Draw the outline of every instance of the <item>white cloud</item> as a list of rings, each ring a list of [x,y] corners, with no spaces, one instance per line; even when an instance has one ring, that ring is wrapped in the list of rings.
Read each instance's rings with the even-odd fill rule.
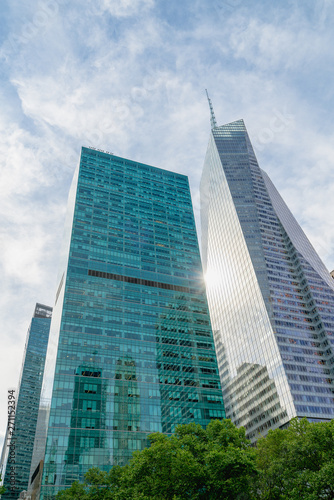
[[[103,8],[107,11],[113,16],[118,17],[126,17],[131,16],[142,13],[152,8],[154,4],[154,0],[103,0],[102,3]]]
[[[29,37],[11,45],[27,23],[34,23],[39,4],[27,1],[20,16],[21,3],[13,0],[8,20],[9,32],[3,47],[4,96],[1,101],[0,144],[1,235],[0,260],[2,267],[2,296],[0,303],[3,337],[0,367],[3,383],[0,397],[4,408],[7,387],[17,384],[24,341],[35,302],[53,303],[60,242],[69,183],[77,161],[81,145],[92,145],[124,156],[190,175],[195,212],[199,210],[198,187],[209,131],[209,114],[204,88],[209,88],[219,124],[244,117],[252,141],[259,146],[257,152],[261,167],[268,172],[292,210],[330,267],[334,267],[334,224],[330,215],[333,209],[333,125],[330,110],[333,106],[333,92],[330,85],[333,63],[333,35],[330,24],[333,8],[325,1],[315,10],[294,2],[295,9],[288,10],[289,1],[278,6],[256,2],[249,7],[243,2],[220,2],[217,10],[202,2],[192,2],[192,8],[185,12],[182,4],[174,4],[182,20],[165,20],[164,9],[170,6],[164,0],[155,4],[150,0],[89,2],[61,1],[57,12]],[[267,140],[261,141],[271,129],[276,110],[294,118]],[[5,432],[5,411],[0,416],[0,434]]]
[[[310,63],[317,66],[319,59],[322,61],[329,56],[331,51],[330,44],[331,34],[320,32],[315,30],[309,25],[300,25],[300,11],[292,17],[278,24],[274,22],[265,22],[251,16],[249,20],[244,17],[239,20],[240,25],[240,29],[232,32],[229,41],[229,46],[227,50],[233,50],[234,57],[244,59],[249,64],[256,65],[258,69],[283,72],[288,70],[296,71],[298,67],[303,72],[308,70]]]

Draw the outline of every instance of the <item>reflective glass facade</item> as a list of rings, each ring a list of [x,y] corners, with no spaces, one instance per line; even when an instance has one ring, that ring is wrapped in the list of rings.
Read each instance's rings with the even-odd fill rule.
[[[35,310],[27,336],[23,360],[22,370],[17,394],[15,420],[15,428],[10,442],[15,444],[15,452],[13,454],[15,470],[12,476],[13,482],[10,481],[10,472],[9,461],[7,465],[4,477],[4,485],[7,490],[2,498],[17,500],[21,491],[28,490],[29,475],[32,457],[38,413],[49,334],[52,311],[52,308],[40,304],[36,304]],[[8,445],[5,440],[4,446]]]
[[[259,167],[243,121],[238,121],[212,129],[201,182],[201,206],[203,263],[207,278],[207,293],[227,416],[237,424],[245,426],[248,436],[253,440],[266,433],[268,429],[283,426],[296,416],[317,420],[334,419],[333,378],[334,348],[334,281],[268,177]]]
[[[171,434],[177,424],[195,422],[205,426],[213,419],[225,417],[213,338],[208,312],[190,193],[187,177],[88,148],[83,148],[79,166],[71,192],[62,262],[44,380],[42,405],[51,401],[40,499],[52,498],[58,490],[70,485],[75,480],[82,480],[85,472],[94,465],[106,471],[114,464],[126,464],[133,451],[147,446],[147,434],[158,431]],[[41,459],[41,448],[36,450],[35,464]]]

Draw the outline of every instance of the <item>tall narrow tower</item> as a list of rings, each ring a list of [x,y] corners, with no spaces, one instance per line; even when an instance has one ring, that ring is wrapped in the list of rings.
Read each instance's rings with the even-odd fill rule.
[[[6,491],[2,498],[16,500],[23,490],[28,490],[29,476],[34,444],[44,370],[52,312],[52,308],[41,304],[37,303],[27,336],[19,385],[16,398],[11,401],[16,402],[13,406],[14,421],[9,425],[2,455],[2,459],[7,462],[4,477],[4,484]]]
[[[44,380],[42,405],[49,403],[50,415],[46,432],[46,446],[40,500],[50,497],[76,480],[83,480],[84,473],[94,466],[108,471],[113,464],[126,464],[133,451],[146,447],[148,434],[158,431],[172,433],[177,424],[195,422],[206,426],[212,419],[225,417],[217,364],[207,305],[189,187],[187,177],[89,148],[83,148],[77,173],[71,190],[64,249]],[[41,463],[44,451],[33,460],[36,465]]]
[[[206,275],[208,300],[227,415],[238,425],[245,426],[248,436],[253,440],[267,432],[270,428],[281,427],[297,416],[316,421],[334,418],[333,380],[334,346],[334,282],[328,271],[268,177],[259,167],[243,119],[218,127],[212,127],[201,182],[201,207],[203,264]]]

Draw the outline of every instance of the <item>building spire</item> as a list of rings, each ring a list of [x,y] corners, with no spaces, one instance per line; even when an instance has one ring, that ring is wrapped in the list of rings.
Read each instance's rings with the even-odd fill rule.
[[[213,108],[211,100],[209,97],[207,89],[205,89],[209,105],[210,109],[211,116],[210,119],[211,125],[211,129],[213,129],[217,127],[217,124]]]

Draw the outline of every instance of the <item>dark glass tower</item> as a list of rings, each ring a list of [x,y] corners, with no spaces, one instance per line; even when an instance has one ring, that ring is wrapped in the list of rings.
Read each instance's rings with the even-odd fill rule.
[[[133,451],[146,447],[148,434],[158,431],[172,433],[176,424],[196,422],[206,426],[211,419],[225,417],[212,333],[209,318],[191,200],[187,177],[84,147],[71,191],[62,267],[52,325],[43,392],[43,406],[51,401],[40,499],[50,498],[60,489],[70,485],[75,479],[82,480],[85,472],[94,465],[106,471],[114,464],[126,464]],[[37,449],[35,464],[43,457]]]
[[[15,444],[13,456],[14,460],[12,464],[15,468],[11,476],[12,471],[8,461],[4,478],[4,485],[7,490],[3,497],[7,499],[17,500],[20,492],[28,490],[29,476],[33,450],[43,377],[50,326],[52,312],[52,308],[37,303],[28,333],[25,348],[21,375],[17,394],[15,420],[15,428],[10,442]],[[8,442],[4,441],[4,447],[7,447]],[[3,452],[3,457],[7,454]]]
[[[212,113],[212,128],[201,183],[201,205],[203,264],[207,278],[207,291],[210,314],[215,336],[217,354],[227,416],[238,425],[245,426],[248,436],[253,440],[266,433],[268,429],[283,426],[296,416],[316,420],[332,419],[334,415],[333,382],[334,344],[334,281],[267,175],[259,167],[243,121],[238,121],[217,127]]]

